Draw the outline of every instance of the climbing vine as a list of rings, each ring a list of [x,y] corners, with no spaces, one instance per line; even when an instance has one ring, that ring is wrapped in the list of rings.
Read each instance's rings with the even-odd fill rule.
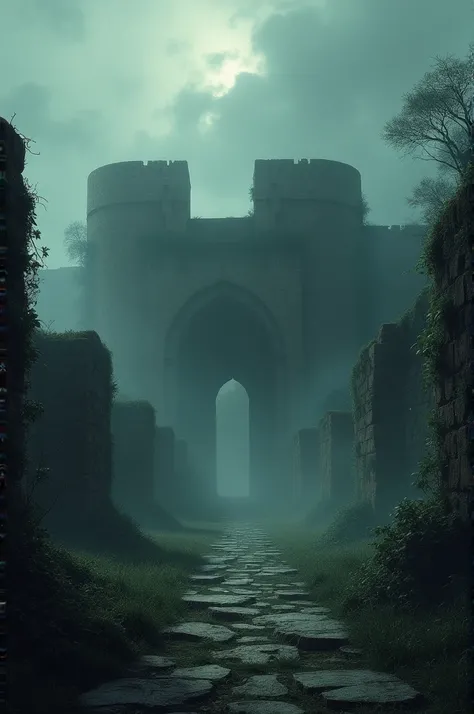
[[[443,349],[446,343],[446,336],[456,316],[451,290],[443,286],[442,279],[446,261],[450,256],[446,256],[445,242],[448,234],[453,237],[448,247],[450,255],[454,254],[460,242],[466,238],[463,232],[454,230],[449,222],[458,198],[456,194],[444,207],[443,211],[428,233],[417,268],[429,278],[428,296],[429,302],[426,323],[417,340],[416,350],[423,362],[422,371],[425,388],[437,392],[441,389],[444,366]],[[429,428],[426,453],[420,464],[417,479],[418,487],[444,499],[441,477],[442,459],[442,442],[443,434],[437,407],[430,414],[428,424]],[[474,173],[471,165],[466,174],[467,180]]]
[[[48,255],[48,248],[40,245],[41,236],[36,223],[36,207],[41,200],[34,187],[22,176],[18,198],[18,204],[25,231],[12,241],[12,269],[9,273],[14,299],[12,313],[12,329],[15,334],[17,345],[15,370],[19,376],[18,386],[21,391],[21,410],[19,416],[21,422],[17,424],[18,447],[14,452],[16,463],[15,468],[21,479],[26,475],[26,445],[27,431],[32,422],[42,413],[42,406],[28,398],[29,373],[34,362],[38,357],[34,342],[34,335],[40,324],[36,310],[36,303],[39,286],[39,269],[44,267],[44,262]],[[31,153],[31,140],[21,134],[13,127],[22,141],[26,151]],[[38,472],[34,478],[41,478],[44,474]]]

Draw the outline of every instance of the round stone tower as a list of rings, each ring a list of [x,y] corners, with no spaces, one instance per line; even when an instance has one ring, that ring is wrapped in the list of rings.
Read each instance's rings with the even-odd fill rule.
[[[144,284],[143,275],[153,251],[153,243],[159,239],[166,240],[185,232],[190,216],[190,179],[187,161],[151,161],[147,162],[131,161],[105,165],[95,170],[88,176],[87,199],[87,233],[91,257],[90,265],[91,279],[92,326],[111,349],[114,356],[114,366],[118,375],[125,370],[137,370],[133,363],[133,343],[138,337],[137,327],[147,295],[138,289]]]
[[[364,265],[366,249],[362,220],[361,174],[353,166],[335,161],[310,159],[296,162],[292,160],[263,160],[255,162],[253,193],[256,232],[271,234],[285,241],[294,241],[301,246],[301,274],[306,384],[312,385],[312,394],[309,401],[316,408],[317,394],[323,384],[332,377],[324,365],[331,365],[331,369],[345,371],[355,358],[361,343],[361,307],[363,303],[364,279]]]
[[[340,213],[355,214],[356,220],[360,222],[361,200],[361,177],[359,172],[350,165],[335,161],[316,159],[303,159],[296,162],[290,159],[281,160],[255,160],[253,187],[254,213],[257,232],[273,231],[292,233],[307,233],[310,226],[323,220],[331,223],[344,221]]]

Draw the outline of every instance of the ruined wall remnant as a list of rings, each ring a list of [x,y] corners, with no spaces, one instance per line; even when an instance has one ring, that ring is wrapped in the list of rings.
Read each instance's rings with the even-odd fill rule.
[[[175,443],[175,471],[177,476],[179,480],[183,482],[185,481],[187,472],[189,467],[188,463],[187,442],[183,439],[177,439]]]
[[[319,446],[319,434],[317,428],[306,428],[298,431],[294,439],[294,458],[293,462],[294,466],[294,496],[297,501],[309,501],[314,502],[319,499],[321,486],[320,482],[319,465],[320,450]]]
[[[440,308],[444,319],[434,330],[440,329],[442,334],[441,349],[436,365],[438,382],[436,412],[441,435],[440,456],[442,486],[447,490],[452,505],[464,518],[468,518],[472,507],[473,475],[472,464],[474,456],[472,435],[469,435],[469,419],[472,427],[472,396],[473,380],[471,342],[474,322],[473,304],[472,245],[474,241],[474,169],[469,176],[434,228],[428,253],[428,260],[434,282],[433,291],[433,303]]]
[[[372,307],[372,321],[371,330],[367,337],[367,342],[373,337],[381,324],[399,321],[405,312],[410,310],[427,284],[427,278],[415,268],[420,257],[427,227],[420,225],[391,226],[369,225],[364,228],[370,248],[369,255],[370,273],[367,277],[371,284],[372,293],[378,297]]]
[[[124,402],[116,401],[112,409],[113,461],[112,497],[117,508],[140,522],[148,520],[154,501],[154,462],[155,440],[155,412],[151,404],[145,401],[136,401]]]
[[[423,292],[414,307],[399,323],[382,324],[377,338],[362,351],[353,371],[353,407],[355,426],[355,446],[358,499],[369,500],[377,511],[384,513],[391,510],[403,497],[413,495],[414,491],[412,485],[419,462],[423,456],[427,434],[428,415],[433,405],[433,394],[423,388],[421,357],[416,352],[415,343],[424,326],[427,309],[427,294]]]
[[[48,334],[39,333],[36,340],[39,356],[32,369],[30,398],[42,404],[43,413],[32,426],[29,442],[29,467],[26,488],[31,489],[37,467],[46,467],[49,471],[47,476],[34,490],[34,499],[46,510],[45,525],[54,534],[63,535],[79,517],[87,518],[87,514],[110,504],[112,469],[112,446],[110,426],[113,388],[111,355],[95,332]]]
[[[155,495],[158,502],[166,507],[175,507],[178,497],[175,475],[175,435],[172,427],[156,427],[155,432],[155,447],[154,470]]]
[[[354,430],[352,412],[332,411],[325,414],[319,424],[321,496],[321,501],[329,504],[333,507],[340,507],[354,501],[355,489],[353,462]]]

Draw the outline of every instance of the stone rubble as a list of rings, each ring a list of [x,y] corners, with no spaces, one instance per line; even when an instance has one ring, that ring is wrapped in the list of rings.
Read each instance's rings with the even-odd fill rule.
[[[193,587],[182,598],[189,610],[190,619],[163,630],[170,656],[147,655],[140,658],[121,679],[106,683],[80,697],[81,707],[98,713],[166,711],[170,714],[184,714],[177,709],[186,709],[188,714],[197,714],[190,709],[195,701],[201,701],[208,714],[312,714],[337,709],[341,714],[362,705],[375,710],[384,705],[416,705],[423,699],[418,692],[392,675],[350,665],[364,653],[349,645],[349,636],[343,624],[330,617],[330,610],[311,600],[305,583],[293,580],[297,571],[282,561],[281,554],[259,528],[240,524],[228,528],[204,558],[205,563],[189,579]],[[179,641],[188,642],[187,648],[214,644],[207,663],[200,650],[198,663],[193,665],[189,653],[184,663],[173,649]],[[324,664],[310,670],[312,653],[325,656]],[[251,676],[248,667],[267,672]],[[211,621],[217,619],[227,622],[225,626]],[[209,662],[215,659],[228,666]],[[342,664],[343,669],[327,669]]]

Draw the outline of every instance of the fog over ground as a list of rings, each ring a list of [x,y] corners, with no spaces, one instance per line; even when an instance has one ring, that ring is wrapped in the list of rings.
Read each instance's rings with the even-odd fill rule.
[[[50,248],[49,268],[67,264],[62,233],[70,221],[85,219],[87,173],[105,163],[138,159],[187,159],[192,173],[192,214],[211,217],[246,214],[255,158],[324,158],[349,162],[362,172],[363,188],[371,207],[370,221],[384,224],[413,222],[416,217],[405,204],[412,186],[432,169],[429,164],[401,158],[380,140],[382,125],[400,109],[402,96],[428,70],[435,55],[466,55],[474,24],[473,0],[274,0],[62,0],[0,0],[3,33],[0,61],[10,69],[0,88],[0,113],[36,142],[33,148],[40,156],[29,157],[27,175],[48,203],[37,213],[45,244]]]

